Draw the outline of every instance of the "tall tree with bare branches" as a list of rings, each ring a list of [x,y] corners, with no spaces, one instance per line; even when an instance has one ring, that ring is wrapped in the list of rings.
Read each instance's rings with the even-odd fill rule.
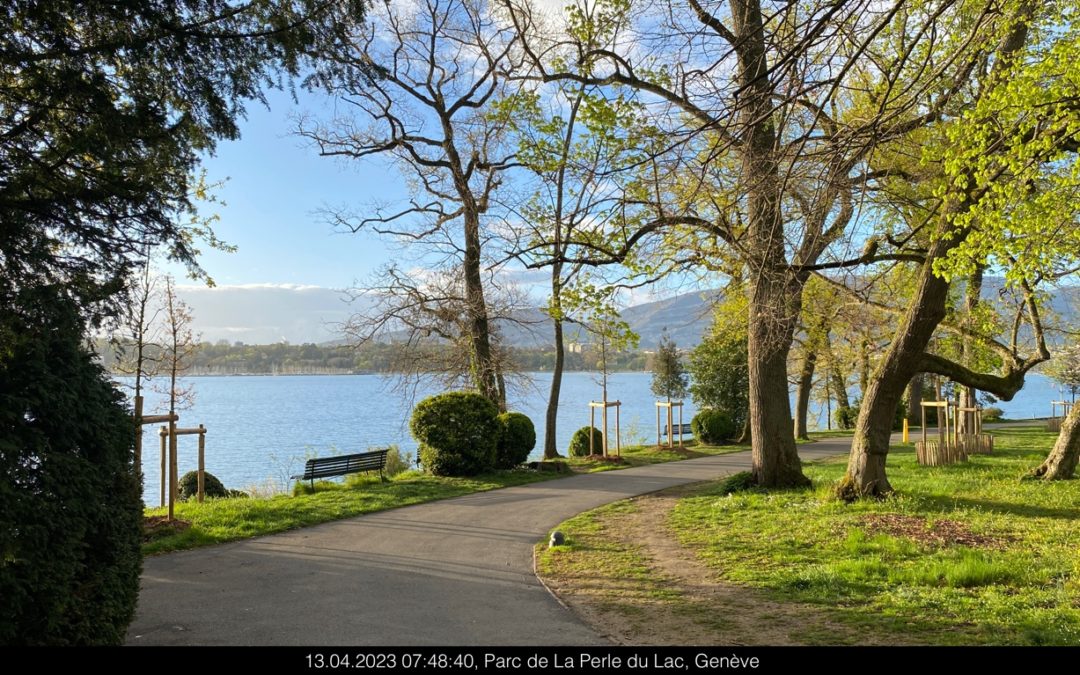
[[[485,253],[486,220],[504,171],[513,164],[513,153],[505,149],[506,119],[486,114],[488,104],[507,95],[505,71],[514,69],[515,34],[492,16],[483,0],[423,0],[413,4],[381,3],[370,7],[369,22],[344,39],[323,44],[318,52],[322,64],[311,81],[337,98],[344,112],[331,121],[300,119],[298,133],[313,142],[323,156],[359,159],[376,156],[387,157],[400,168],[414,191],[409,204],[375,207],[361,215],[339,210],[331,215],[337,224],[355,232],[366,228],[407,243],[422,253],[422,265],[439,270],[438,293],[418,293],[427,283],[396,266],[381,275],[394,280],[405,290],[390,289],[380,312],[362,312],[353,323],[362,339],[376,339],[384,330],[406,330],[417,336],[437,324],[455,329],[452,339],[467,353],[471,386],[505,410],[505,398],[485,277],[491,260]],[[444,317],[448,309],[456,318]]]

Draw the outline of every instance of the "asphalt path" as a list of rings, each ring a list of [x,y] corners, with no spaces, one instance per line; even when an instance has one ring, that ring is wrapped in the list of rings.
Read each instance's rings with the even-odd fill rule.
[[[751,468],[749,451],[552,480],[395,509],[249,540],[153,557],[145,561],[137,614],[126,639],[131,645],[586,645],[608,643],[563,606],[539,582],[533,571],[533,546],[566,518],[611,502],[683,484],[712,479]],[[841,437],[798,446],[801,458],[811,460],[848,453],[851,439]]]

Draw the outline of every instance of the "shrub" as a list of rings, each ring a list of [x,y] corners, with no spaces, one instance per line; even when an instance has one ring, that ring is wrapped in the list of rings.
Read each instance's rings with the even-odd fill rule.
[[[414,468],[412,462],[412,456],[410,452],[402,453],[397,445],[392,445],[387,448],[388,449],[384,470],[384,474],[390,477],[398,475]]]
[[[838,428],[846,430],[854,428],[859,412],[859,408],[857,404],[850,406],[840,406],[834,412],[834,418]]]
[[[713,445],[722,444],[728,441],[737,431],[731,417],[724,411],[712,409],[706,409],[697,413],[691,421],[691,429],[695,438],[702,443]]]
[[[995,407],[990,407],[982,409],[982,422],[996,422],[1001,421],[1004,417],[1004,412],[1002,409]]]
[[[179,485],[179,495],[181,500],[197,499],[198,482],[198,471],[189,471],[180,478]],[[208,472],[204,472],[204,493],[206,497],[217,498],[222,498],[231,496],[231,491],[227,490],[220,480],[212,474]]]
[[[839,429],[847,430],[855,428],[860,413],[861,401],[856,401],[853,405],[838,407],[834,412],[834,419]],[[903,428],[903,423],[907,413],[907,408],[906,404],[903,400],[897,403],[895,410],[892,425],[892,430],[899,430]]]
[[[536,443],[536,435],[534,425],[529,417],[519,412],[509,412],[498,415],[501,431],[496,456],[496,468],[505,469],[511,469],[525,462]]]
[[[573,435],[567,452],[572,456],[588,456],[590,453],[590,430],[592,433],[592,446],[593,450],[597,455],[603,452],[603,434],[600,430],[593,427],[586,426],[579,429]]]
[[[434,475],[449,476],[471,476],[493,468],[500,435],[497,407],[493,402],[474,392],[448,392],[424,399],[415,407],[410,423],[410,430],[420,446],[419,454],[424,467]]]
[[[0,453],[0,645],[73,645],[122,643],[134,612],[139,587],[143,510],[140,481],[133,465],[133,425],[123,397],[84,345],[84,324],[78,310],[59,287],[39,286],[13,290],[0,284]]]

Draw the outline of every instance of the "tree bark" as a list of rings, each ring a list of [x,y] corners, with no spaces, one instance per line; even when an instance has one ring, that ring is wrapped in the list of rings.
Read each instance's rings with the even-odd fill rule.
[[[544,455],[544,459],[553,459],[559,456],[556,440],[557,426],[557,417],[561,388],[561,383],[565,361],[563,329],[562,319],[555,318],[554,326],[555,362],[546,413]]]
[[[797,439],[809,440],[807,421],[810,397],[817,356],[815,351],[808,347],[805,352],[796,395],[796,412],[795,435]]]
[[[980,264],[975,270],[968,284],[965,294],[965,305],[966,321],[969,328],[974,328],[972,320],[980,302],[983,279],[983,268]],[[962,364],[972,368],[975,364],[975,346],[973,338],[966,334],[961,342],[962,352]],[[974,420],[975,413],[966,412],[960,414],[957,423],[957,431],[961,434],[974,434],[978,425]],[[976,406],[977,400],[977,389],[969,386],[961,388],[959,405],[964,408],[972,408]]]
[[[846,475],[840,486],[841,494],[848,498],[885,495],[891,492],[892,488],[886,476],[885,465],[888,452],[894,414],[904,390],[918,371],[924,351],[940,322],[945,316],[949,283],[933,273],[933,260],[944,255],[953,243],[938,237],[929,252],[908,310],[904,316],[864,395],[858,418]]]
[[[479,215],[474,210],[466,208],[464,216],[464,230],[465,248],[463,258],[463,268],[466,302],[470,316],[468,318],[470,330],[469,338],[473,355],[472,372],[474,385],[481,394],[498,405],[501,412],[506,410],[505,398],[501,397],[496,376],[496,371],[490,341],[490,327],[484,295],[481,273],[481,247],[479,229]]]
[[[922,373],[916,373],[909,382],[907,390],[907,419],[910,425],[921,425],[922,417],[921,406],[923,390],[923,377]]]
[[[757,484],[764,487],[782,487],[808,484],[809,480],[803,475],[793,433],[787,382],[787,360],[798,316],[803,281],[787,270],[783,221],[780,205],[781,186],[776,149],[777,142],[774,118],[773,87],[769,77],[763,20],[759,0],[733,0],[730,4],[737,43],[738,73],[742,103],[737,117],[743,138],[739,147],[741,171],[746,188],[747,228],[750,280],[748,353],[750,418],[752,441],[752,471]]]
[[[1047,480],[1061,480],[1073,478],[1080,458],[1080,406],[1074,406],[1069,414],[1064,420],[1058,437],[1053,448],[1045,461],[1033,472],[1034,476]]]

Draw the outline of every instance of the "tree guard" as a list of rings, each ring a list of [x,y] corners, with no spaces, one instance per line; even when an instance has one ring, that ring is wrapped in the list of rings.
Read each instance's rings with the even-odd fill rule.
[[[1067,417],[1074,404],[1068,401],[1062,400],[1058,401],[1051,401],[1052,410],[1051,415],[1046,424],[1047,430],[1056,433],[1060,432],[1063,419]],[[1061,416],[1057,416],[1057,409],[1060,405],[1062,412]]]
[[[620,428],[620,413],[621,401],[589,401],[590,413],[590,427],[595,429],[595,412],[596,408],[602,408],[603,442],[603,456],[608,456],[609,443],[608,432],[608,424],[607,409],[611,407],[615,408],[616,417],[615,422],[616,446],[616,455],[621,457]],[[593,434],[589,433],[589,439],[590,455],[595,454]]]
[[[195,428],[182,428],[172,427],[172,439],[170,439],[170,427],[161,426],[159,430],[159,435],[161,439],[161,506],[165,506],[166,480],[166,445],[169,440],[173,441],[167,445],[171,449],[176,447],[175,438],[182,435],[198,435],[197,501],[204,502],[205,475],[205,437],[207,429],[201,424]],[[175,452],[170,452],[168,466],[169,480],[168,519],[172,520],[174,516],[174,505],[178,498],[178,480],[177,457]]]
[[[678,432],[679,438],[678,443],[679,447],[683,446],[682,440],[683,418],[683,401],[656,401],[656,416],[657,446],[661,446],[661,428],[660,423],[661,415],[660,411],[662,407],[667,409],[666,417],[667,429],[667,447],[674,447],[674,438],[673,415],[672,409],[677,407],[679,423]]]
[[[982,433],[981,406],[963,407],[958,403],[946,400],[940,400],[929,402],[921,402],[922,427],[921,432],[922,440],[916,442],[917,463],[928,466],[938,466],[967,461],[970,454],[990,454],[993,449],[993,436]],[[938,441],[927,440],[926,408],[937,408],[939,412],[937,417]],[[964,429],[975,429],[975,434],[959,434],[962,419]]]

